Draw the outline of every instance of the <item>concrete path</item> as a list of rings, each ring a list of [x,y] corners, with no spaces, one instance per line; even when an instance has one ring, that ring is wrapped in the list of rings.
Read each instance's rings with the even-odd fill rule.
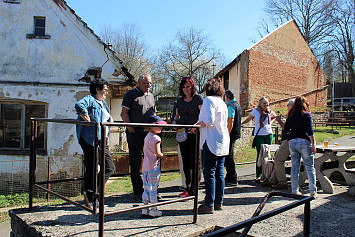
[[[163,216],[159,218],[144,218],[140,215],[140,211],[136,211],[105,217],[105,236],[196,236],[212,228],[229,226],[250,218],[264,196],[273,190],[261,186],[255,182],[255,164],[238,169],[239,183],[238,187],[227,187],[225,191],[224,207],[223,211],[217,211],[212,215],[199,215],[197,223],[192,225],[192,213],[193,201],[181,202],[158,207],[163,212]],[[45,236],[98,236],[98,217],[94,216],[71,205],[54,205],[56,206],[37,207],[33,213],[28,213],[26,209],[20,209],[14,210],[20,218]],[[319,190],[319,198],[311,203],[311,236],[353,236],[353,225],[355,218],[353,211],[355,207],[355,198],[346,194],[349,187],[343,185],[335,184],[335,194],[326,194]],[[254,225],[248,234],[254,236],[302,236],[303,205],[275,217]],[[109,197],[105,199],[105,211],[116,210],[132,207],[138,204],[132,203],[132,194],[124,194]],[[178,197],[180,183],[179,179],[162,183],[160,187],[160,193],[164,200],[170,200]],[[272,198],[262,211],[265,212],[288,204],[294,201],[287,198]],[[337,142],[341,145],[355,145],[355,136],[346,136],[330,142],[330,144]],[[9,236],[10,227],[8,222],[0,225],[0,236]],[[204,197],[204,190],[199,190],[199,200],[202,201]],[[303,195],[308,195],[307,187],[303,187]]]

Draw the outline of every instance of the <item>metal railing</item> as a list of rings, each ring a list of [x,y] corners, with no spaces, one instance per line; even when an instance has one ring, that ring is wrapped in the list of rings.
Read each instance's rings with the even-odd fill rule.
[[[29,210],[32,211],[33,207],[33,198],[34,188],[38,188],[89,212],[95,215],[99,214],[99,236],[104,236],[104,217],[115,214],[138,210],[145,208],[153,207],[183,201],[194,200],[193,210],[193,223],[197,223],[197,214],[199,178],[199,162],[201,154],[199,150],[199,140],[200,136],[199,125],[187,125],[165,124],[126,123],[110,122],[101,123],[93,122],[88,122],[73,120],[61,119],[31,118],[31,133],[30,154],[29,189]],[[105,153],[103,152],[99,153],[99,147],[106,147],[106,139],[99,140],[99,129],[101,126],[101,137],[106,137],[106,131],[108,126],[121,126],[144,127],[182,128],[196,128],[195,170],[193,172],[192,177],[194,184],[194,195],[189,197],[179,198],[167,201],[120,210],[105,212],[104,199],[105,183],[104,179],[105,173],[105,169],[101,169],[100,178],[98,178],[98,164],[101,167],[105,167]],[[94,191],[93,200],[93,209],[61,195],[46,188],[40,185],[47,185],[51,183],[65,182],[72,181],[83,180],[83,177],[55,180],[49,180],[40,182],[36,182],[36,162],[37,150],[36,146],[37,140],[37,122],[49,122],[73,124],[89,126],[95,126],[95,140],[94,145],[95,149],[94,160],[94,168],[93,173],[95,174],[93,180]],[[99,212],[97,206],[99,200]]]
[[[205,237],[220,236],[224,236],[228,234],[232,233],[240,229],[245,228],[240,236],[247,236],[247,234],[251,228],[253,224],[257,223],[284,212],[304,204],[304,216],[303,223],[304,221],[303,230],[303,236],[308,237],[310,232],[310,203],[314,198],[310,196],[305,197],[305,196],[282,192],[270,192],[265,196],[254,213],[252,218],[228,227],[223,228],[205,235]],[[260,215],[260,213],[268,201],[272,196],[281,196],[295,199],[299,199],[299,200],[287,205],[283,206],[279,208],[265,213]]]

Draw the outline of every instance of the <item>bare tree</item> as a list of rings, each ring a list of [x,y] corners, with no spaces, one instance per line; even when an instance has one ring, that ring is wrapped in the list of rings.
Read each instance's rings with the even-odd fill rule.
[[[222,54],[218,51],[209,37],[203,34],[202,30],[197,30],[193,28],[189,28],[191,29],[178,31],[174,39],[166,46],[164,46],[157,60],[157,69],[161,75],[165,77],[164,87],[175,92],[176,96],[178,86],[182,77],[190,76],[194,78],[198,90],[202,89],[205,82],[208,77],[213,77],[213,74],[216,73],[222,67],[221,58],[223,58]]]
[[[355,28],[355,0],[340,0],[337,5],[334,13],[332,16],[333,23],[335,27],[334,28],[330,35],[330,43],[335,51],[341,65],[343,66],[347,73],[348,81],[352,83],[352,94],[355,95],[355,83],[354,60],[354,50]]]
[[[100,34],[101,39],[106,43],[111,44],[118,57],[122,60],[124,65],[132,75],[136,78],[142,73],[146,73],[151,71],[151,64],[149,61],[149,48],[144,40],[144,36],[140,29],[134,24],[124,24],[119,29],[115,29],[110,26],[106,26],[102,27]]]
[[[336,0],[267,0],[265,9],[264,10],[267,14],[267,18],[263,18],[260,20],[258,30],[260,34],[270,33],[270,28],[275,28],[292,19],[294,19],[301,31],[306,41],[312,49],[318,51],[322,44],[326,42],[326,39],[331,31],[331,19],[330,17],[333,13]],[[271,23],[272,27],[269,27]]]

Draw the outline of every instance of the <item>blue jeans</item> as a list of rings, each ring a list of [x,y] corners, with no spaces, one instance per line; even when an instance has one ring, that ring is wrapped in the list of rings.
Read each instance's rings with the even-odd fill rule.
[[[209,207],[213,207],[215,203],[223,203],[224,190],[225,186],[224,173],[224,166],[225,156],[217,156],[212,153],[209,149],[206,143],[203,146],[203,172],[204,176],[206,193],[205,200],[205,204]]]
[[[297,138],[289,140],[289,146],[291,157],[292,162],[291,175],[291,188],[293,193],[298,191],[299,187],[299,182],[300,162],[302,157],[304,163],[308,178],[309,182],[309,191],[313,193],[317,193],[316,182],[316,178],[314,164],[314,157],[311,150],[311,142],[305,139],[300,138]]]

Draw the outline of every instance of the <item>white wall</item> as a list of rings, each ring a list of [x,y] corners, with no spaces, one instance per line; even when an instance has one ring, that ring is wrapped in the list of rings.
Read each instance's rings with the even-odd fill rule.
[[[72,14],[68,8],[64,9],[52,0],[24,0],[19,4],[13,4],[5,3],[1,0],[0,9],[0,101],[27,100],[48,103],[48,118],[67,119],[76,119],[77,116],[74,109],[74,104],[89,92],[89,84],[85,82],[79,82],[89,67],[101,67],[107,59],[103,45],[99,40],[76,16]],[[54,123],[48,123],[47,145],[48,155],[59,156],[74,156],[83,153],[77,141],[75,130],[75,125],[70,125]],[[28,39],[25,35],[34,33],[34,16],[41,16],[46,17],[46,34],[50,35],[51,39]],[[103,67],[102,77],[112,79],[115,66],[110,59]],[[111,111],[115,119],[120,120],[120,100],[112,100]],[[0,155],[0,160],[15,159],[28,159],[28,155],[20,156]],[[21,84],[21,82],[34,83],[32,84]],[[123,78],[116,80],[124,82]]]

